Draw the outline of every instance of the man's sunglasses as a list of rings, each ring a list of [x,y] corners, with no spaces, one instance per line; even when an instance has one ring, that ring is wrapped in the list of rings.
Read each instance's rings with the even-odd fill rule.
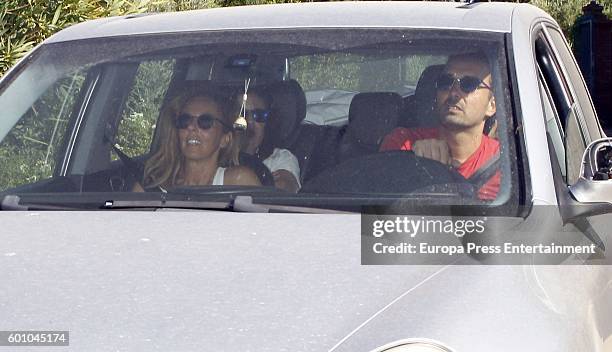
[[[252,110],[246,110],[246,116],[247,118],[251,118],[255,121],[259,123],[265,123],[269,120],[271,113],[269,110],[261,109],[256,109]]]
[[[479,88],[486,88],[491,90],[492,88],[479,78],[472,76],[464,76],[460,78],[457,78],[450,74],[441,74],[436,81],[436,88],[439,90],[449,90],[457,83],[462,92],[466,94],[471,93]]]
[[[233,129],[220,119],[216,118],[209,114],[204,114],[197,116],[193,116],[186,113],[182,113],[176,118],[175,123],[175,127],[178,129],[187,129],[191,124],[194,118],[196,119],[197,125],[200,129],[206,130],[212,128],[215,122],[219,123],[227,130]]]

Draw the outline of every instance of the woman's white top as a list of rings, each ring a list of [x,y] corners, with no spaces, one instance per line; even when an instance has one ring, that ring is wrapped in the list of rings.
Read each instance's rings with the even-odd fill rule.
[[[212,185],[224,185],[224,175],[226,168],[220,167],[218,167],[212,182]]]
[[[262,161],[270,170],[272,172],[283,169],[289,171],[296,179],[300,187],[300,173],[299,164],[296,157],[288,150],[286,149],[275,148],[270,156]],[[224,185],[224,176],[226,168],[218,167],[212,182],[212,185]]]
[[[278,148],[274,148],[272,154],[267,158],[263,160],[264,165],[266,165],[272,173],[273,172],[283,169],[289,171],[295,178],[297,181],[299,187],[300,185],[300,171],[299,164],[297,159],[289,150],[285,149]]]

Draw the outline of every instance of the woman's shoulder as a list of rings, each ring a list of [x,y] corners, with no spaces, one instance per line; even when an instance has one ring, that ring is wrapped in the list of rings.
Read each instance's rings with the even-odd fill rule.
[[[225,169],[224,180],[224,185],[261,185],[259,179],[255,173],[249,168],[245,166],[240,165],[238,166],[232,166]]]

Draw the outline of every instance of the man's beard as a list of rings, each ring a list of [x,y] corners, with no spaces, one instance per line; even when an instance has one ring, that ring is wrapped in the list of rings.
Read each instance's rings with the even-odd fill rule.
[[[444,114],[440,114],[438,118],[439,118],[440,124],[448,128],[449,129],[461,129],[465,128],[470,127],[466,122],[464,118],[460,115],[447,113],[442,113]]]
[[[458,100],[456,101],[450,98],[442,104],[438,105],[436,113],[440,124],[446,128],[450,130],[462,130],[473,127],[474,125],[467,116],[463,106],[460,105]],[[453,110],[452,107],[455,107],[456,110]]]
[[[448,101],[438,106],[437,111],[437,116],[439,123],[449,129],[459,129],[469,127],[466,121],[463,110],[455,111],[456,112],[451,111],[449,106],[455,105],[457,103],[449,102]]]

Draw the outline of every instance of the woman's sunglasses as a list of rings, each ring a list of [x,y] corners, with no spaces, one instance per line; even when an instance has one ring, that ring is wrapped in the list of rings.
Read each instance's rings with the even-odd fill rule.
[[[246,110],[246,116],[247,118],[251,118],[255,121],[259,123],[265,123],[269,120],[271,113],[269,110],[261,109],[256,109],[252,110]]]
[[[471,76],[464,76],[460,78],[457,78],[450,74],[441,74],[436,81],[436,88],[439,90],[449,90],[457,83],[462,92],[466,94],[471,93],[479,88],[493,89],[488,85],[484,81],[477,77]]]
[[[221,120],[216,118],[209,114],[204,114],[197,116],[193,116],[186,113],[182,113],[176,118],[175,123],[175,127],[178,129],[187,129],[191,124],[194,118],[196,119],[197,125],[200,129],[205,130],[212,128],[215,122],[220,123],[226,130],[231,130],[231,127]]]

